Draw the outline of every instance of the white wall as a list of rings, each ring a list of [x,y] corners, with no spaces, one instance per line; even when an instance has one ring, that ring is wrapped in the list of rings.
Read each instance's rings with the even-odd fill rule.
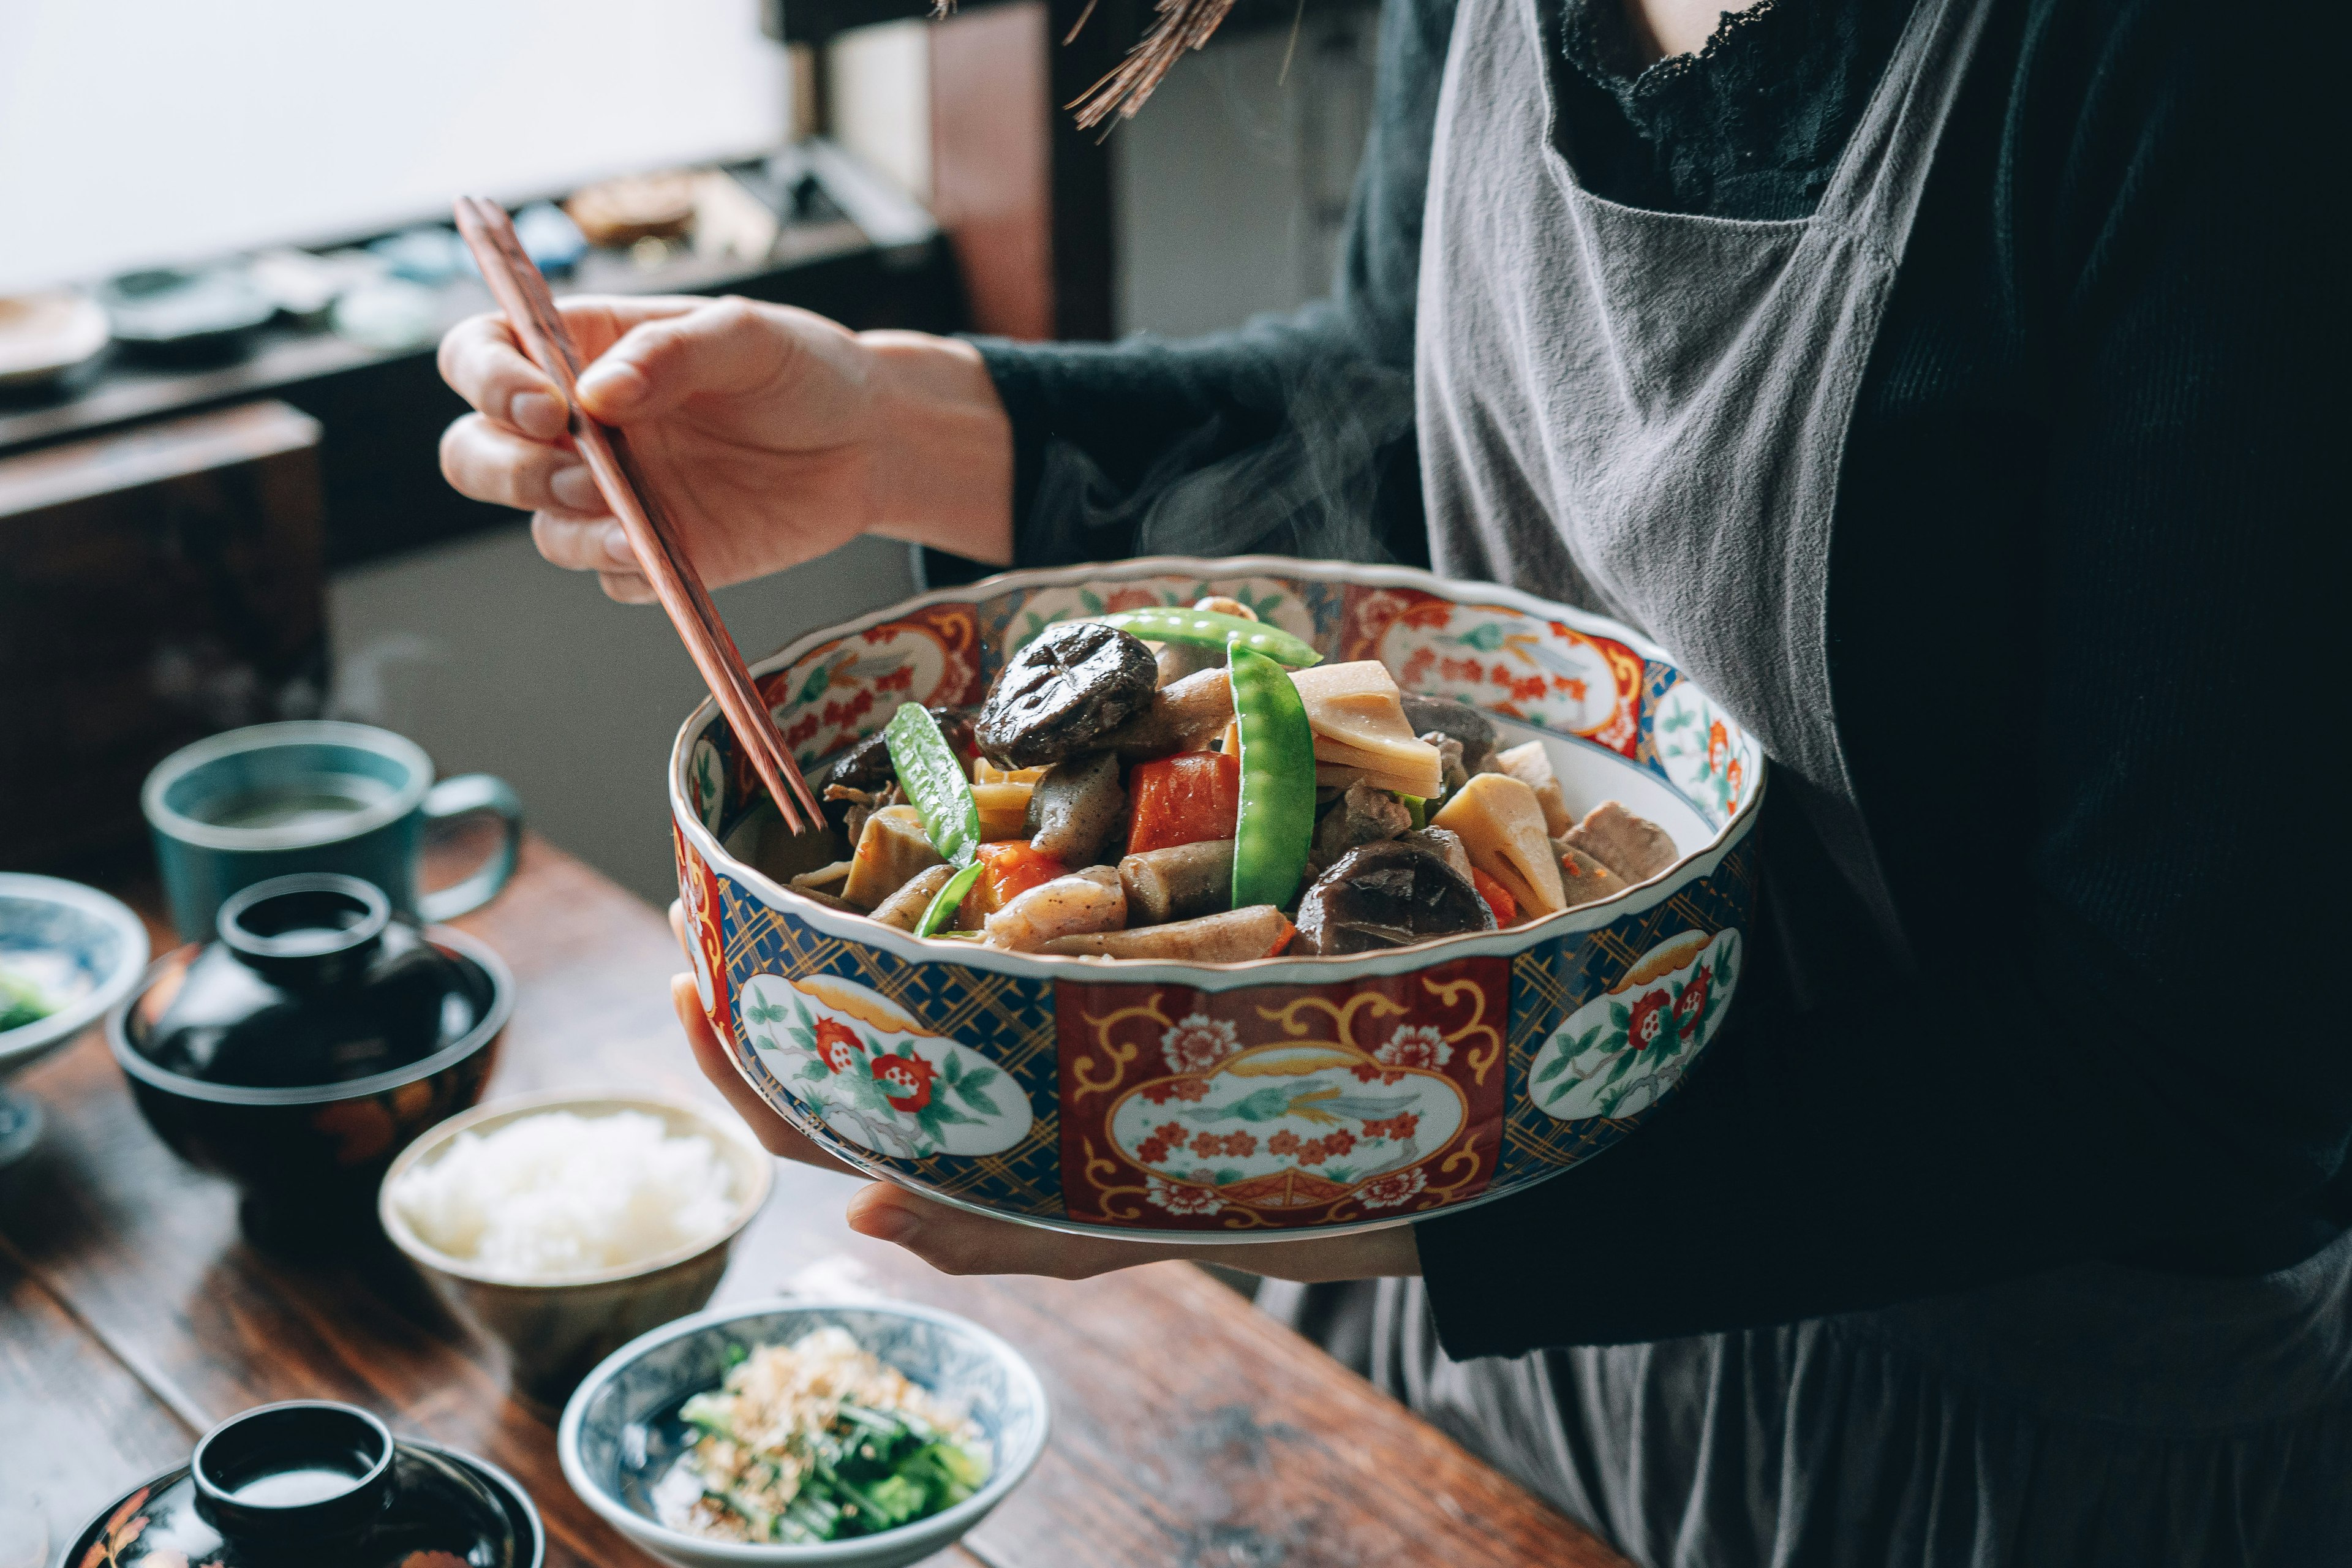
[[[760,34],[754,0],[0,0],[0,289],[237,250],[268,242],[325,237],[443,212],[464,191],[512,197],[603,175],[766,148],[785,139],[790,77],[783,50]]]
[[[443,773],[487,770],[509,779],[523,796],[532,827],[646,898],[664,904],[676,894],[663,773],[674,731],[704,693],[697,673],[662,612],[652,606],[620,606],[604,598],[594,580],[545,566],[520,526],[338,574],[330,586],[330,629],[337,671],[336,712],[409,734],[430,752]],[[747,658],[755,659],[804,632],[903,597],[913,591],[905,546],[865,539],[797,570],[713,595]]]

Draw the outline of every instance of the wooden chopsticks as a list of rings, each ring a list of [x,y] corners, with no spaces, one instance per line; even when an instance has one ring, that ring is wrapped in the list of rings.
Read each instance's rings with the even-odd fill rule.
[[[506,211],[495,202],[469,195],[455,202],[456,224],[527,354],[559,385],[569,408],[570,434],[608,507],[620,522],[644,573],[789,828],[796,834],[824,824],[824,814],[779,734],[735,645],[621,430],[602,426],[583,412],[575,386],[583,365],[542,276],[524,251]]]

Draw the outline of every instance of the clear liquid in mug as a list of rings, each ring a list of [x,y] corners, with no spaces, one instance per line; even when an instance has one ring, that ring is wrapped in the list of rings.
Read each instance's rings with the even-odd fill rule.
[[[358,774],[313,774],[207,802],[194,814],[212,826],[232,828],[325,830],[386,800],[395,793],[391,784]]]

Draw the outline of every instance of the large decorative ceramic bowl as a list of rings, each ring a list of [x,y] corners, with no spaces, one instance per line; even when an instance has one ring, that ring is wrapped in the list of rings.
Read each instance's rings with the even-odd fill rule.
[[[905,1568],[943,1552],[974,1527],[1024,1479],[1044,1449],[1051,1420],[1048,1399],[1033,1368],[1002,1339],[955,1315],[902,1302],[780,1300],[709,1310],[653,1331],[624,1346],[589,1373],[565,1407],[557,1432],[559,1461],[568,1482],[591,1509],[653,1556],[681,1568]],[[655,1491],[697,1436],[678,1415],[687,1397],[719,1386],[730,1367],[751,1349],[793,1341],[826,1326],[843,1329],[858,1344],[929,1393],[962,1408],[980,1431],[991,1459],[991,1476],[977,1493],[927,1518],[872,1535],[810,1544],[725,1542],[701,1539],[662,1525]]]
[[[1761,749],[1654,646],[1617,623],[1513,591],[1404,569],[1259,557],[1216,561],[1164,558],[1003,575],[922,596],[800,640],[754,670],[786,741],[805,768],[884,725],[900,703],[976,704],[1006,658],[1049,624],[1117,609],[1227,594],[1339,660],[1381,659],[1407,692],[1461,697],[1488,712],[1508,743],[1541,738],[1574,812],[1612,798],[1667,828],[1682,855],[1675,866],[1614,898],[1518,926],[1380,952],[1206,966],[1017,953],[904,933],[809,900],[758,868],[774,816],[711,703],[691,714],[676,740],[668,779],[681,882],[704,1005],[742,1074],[767,1102],[845,1162],[956,1205],[1058,1229],[1242,1240],[1379,1226],[1502,1196],[1564,1170],[1631,1133],[1683,1080],[1719,1027],[1743,971],[1759,874],[1751,832],[1766,779]]]

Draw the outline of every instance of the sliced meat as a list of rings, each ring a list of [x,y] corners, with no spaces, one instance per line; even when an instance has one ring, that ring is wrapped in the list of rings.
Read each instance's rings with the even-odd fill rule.
[[[1610,898],[1625,890],[1631,885],[1601,862],[1564,840],[1556,841],[1565,908],[1574,908]]]
[[[1601,802],[1562,836],[1560,840],[1610,868],[1629,884],[1643,881],[1672,866],[1680,856],[1673,838],[1658,825],[1630,811],[1616,800]]]
[[[1115,932],[1064,937],[1049,942],[1042,951],[1063,955],[1134,959],[1193,963],[1237,963],[1271,956],[1276,944],[1283,940],[1288,922],[1274,905],[1259,905],[1165,924]]]
[[[1411,830],[1412,821],[1407,808],[1391,794],[1363,783],[1352,784],[1318,822],[1313,843],[1313,860],[1322,866],[1336,865],[1349,851],[1368,844],[1393,838]]]
[[[1091,866],[1101,860],[1106,843],[1124,826],[1128,805],[1117,754],[1104,750],[1053,764],[1033,788],[1024,829],[1035,849],[1069,866]]]
[[[1126,922],[1126,898],[1117,871],[1108,866],[1098,866],[1041,884],[1022,893],[986,918],[983,939],[989,946],[1032,952],[1056,938],[1123,929]]]
[[[1412,945],[1438,936],[1496,929],[1494,913],[1471,882],[1429,846],[1389,840],[1353,849],[1313,885],[1301,900],[1297,921],[1297,951],[1318,954],[1348,953]]]
[[[873,910],[871,918],[878,922],[906,931],[913,931],[934,897],[953,879],[957,868],[944,862],[920,871]]]
[[[1223,910],[1230,902],[1234,844],[1231,838],[1182,844],[1126,856],[1118,862],[1118,872],[1128,897],[1129,925],[1160,924]]]

